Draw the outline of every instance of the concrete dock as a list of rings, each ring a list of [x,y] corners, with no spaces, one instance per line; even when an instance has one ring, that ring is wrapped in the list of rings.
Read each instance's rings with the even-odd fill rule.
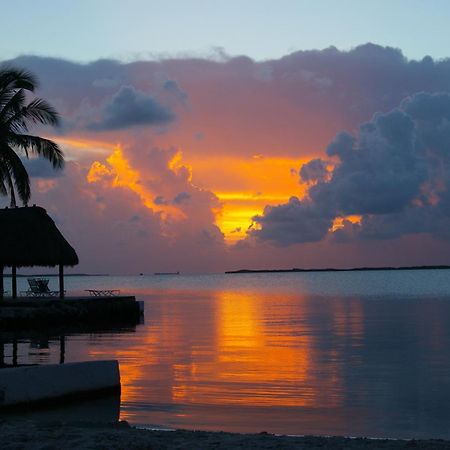
[[[67,325],[87,325],[91,324],[102,325],[129,325],[138,323],[143,312],[142,303],[137,301],[134,296],[86,297],[81,296],[77,297],[68,297],[63,300],[53,298],[31,297],[20,297],[14,300],[6,298],[0,302],[0,329],[4,330],[25,329],[37,329],[55,326],[59,327]]]
[[[12,368],[0,370],[0,410],[15,408],[22,406],[27,407],[38,404],[51,405],[58,401],[78,399],[83,396],[93,396],[113,392],[120,392],[120,375],[118,362],[114,359],[104,361],[93,361],[52,365],[43,365]]]

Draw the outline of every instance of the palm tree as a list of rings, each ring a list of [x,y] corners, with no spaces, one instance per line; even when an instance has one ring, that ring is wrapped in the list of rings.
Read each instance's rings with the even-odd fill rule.
[[[27,92],[34,92],[37,86],[37,80],[32,74],[26,71],[12,68],[0,69],[0,194],[11,197],[11,206],[16,207],[16,193],[25,206],[28,202],[31,194],[28,174],[19,155],[28,158],[32,155],[43,157],[51,162],[54,168],[62,168],[64,164],[64,157],[62,151],[55,142],[41,137],[27,134],[31,125],[59,125],[59,116],[55,109],[44,100],[39,98],[35,98],[27,102]]]

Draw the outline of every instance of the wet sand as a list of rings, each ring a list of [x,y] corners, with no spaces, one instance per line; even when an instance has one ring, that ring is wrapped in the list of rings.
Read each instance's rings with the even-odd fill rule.
[[[268,449],[287,450],[299,449],[304,450],[332,450],[347,449],[351,450],[398,449],[430,449],[437,450],[450,449],[450,441],[438,440],[394,440],[352,439],[340,437],[300,437],[278,436],[263,433],[259,434],[241,434],[179,430],[175,431],[152,431],[133,428],[126,423],[103,425],[88,423],[66,424],[59,422],[42,423],[22,421],[9,421],[5,420],[0,423],[0,441],[2,450],[59,450],[63,449],[98,450],[106,449],[119,450],[138,450],[142,449],[161,450],[173,449],[182,450]]]

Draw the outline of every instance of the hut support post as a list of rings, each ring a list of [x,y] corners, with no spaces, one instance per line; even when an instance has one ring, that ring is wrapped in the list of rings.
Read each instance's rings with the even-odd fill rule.
[[[4,296],[4,282],[3,275],[4,267],[2,266],[0,266],[0,299],[3,300]]]
[[[59,266],[59,286],[60,296],[59,294],[60,299],[64,299],[64,268],[62,263],[60,263]]]
[[[18,344],[17,339],[18,338],[14,337],[13,342],[13,358],[12,362],[13,366],[17,366],[18,364]]]
[[[65,335],[61,335],[60,338],[60,359],[59,363],[62,364],[65,362]]]
[[[12,298],[15,299],[17,298],[17,268],[14,264],[12,267]]]

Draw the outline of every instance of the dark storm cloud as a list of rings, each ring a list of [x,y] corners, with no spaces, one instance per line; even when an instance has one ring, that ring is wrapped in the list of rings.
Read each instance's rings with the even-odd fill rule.
[[[260,240],[272,241],[279,245],[288,245],[294,243],[314,242],[322,239],[332,224],[332,216],[319,210],[315,205],[308,202],[303,202],[292,196],[288,203],[274,207],[270,206],[266,207],[262,216],[258,216],[253,219],[261,226],[261,228],[250,232]]]
[[[266,209],[263,216],[254,217],[261,229],[252,230],[250,234],[261,240],[268,240],[280,245],[321,240],[327,235],[333,218],[354,215],[363,216],[360,225],[344,221],[344,226],[333,235],[335,240],[342,242],[354,239],[392,239],[406,234],[429,233],[436,237],[450,238],[449,226],[450,222],[450,95],[446,93],[431,94],[421,93],[403,100],[400,108],[385,114],[376,114],[372,120],[360,126],[358,137],[341,131],[327,148],[327,156],[335,160],[334,171],[325,179],[326,161],[314,160],[301,167],[300,174],[304,182],[317,182],[308,189],[308,202],[301,202],[295,198],[284,205]]]
[[[303,101],[324,102],[330,103],[352,120],[366,120],[377,111],[387,111],[398,105],[403,98],[421,91],[436,92],[450,90],[450,59],[435,61],[429,57],[425,57],[421,61],[407,60],[400,50],[368,43],[357,47],[347,52],[340,51],[333,47],[319,51],[299,51],[286,56],[272,63],[275,80],[283,77],[289,85],[308,85],[309,90],[303,93]],[[324,91],[324,83],[319,80],[330,80]],[[294,99],[299,94],[292,92]],[[327,99],[323,98],[325,92]]]
[[[130,86],[123,86],[110,100],[106,102],[102,109],[100,121],[93,123],[87,127],[93,130],[117,130],[136,126],[151,125],[161,125],[166,124],[174,120],[174,116],[172,112],[159,103],[156,99],[149,95]]]
[[[422,155],[415,148],[415,130],[412,118],[399,109],[386,114],[377,114],[372,121],[361,126],[357,142],[350,134],[340,133],[327,149],[328,156],[339,158],[329,182],[320,182],[310,188],[309,194],[313,202],[340,215],[363,214],[380,214],[400,211],[418,194],[421,184],[425,181],[427,174]]]
[[[314,183],[325,180],[328,174],[327,165],[323,160],[319,159],[313,159],[307,163],[302,166],[299,173],[301,180],[306,183]]]

